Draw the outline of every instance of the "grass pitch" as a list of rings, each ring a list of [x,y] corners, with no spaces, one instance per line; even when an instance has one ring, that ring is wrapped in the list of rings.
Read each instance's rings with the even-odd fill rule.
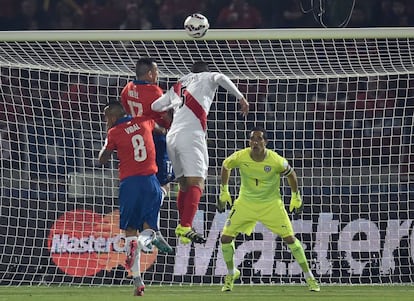
[[[314,300],[339,301],[414,301],[414,285],[382,286],[349,285],[345,286],[335,286],[331,285],[321,286],[321,291],[317,293],[308,291],[307,286],[281,285],[235,285],[233,292],[221,293],[221,286],[200,286],[196,285],[190,286],[186,285],[158,286],[146,286],[145,294],[142,298],[147,301],[216,301],[221,300],[230,301],[234,300],[257,301],[273,300],[280,301],[303,300],[310,301]],[[92,287],[82,286],[22,286],[20,287],[0,287],[0,301],[67,301],[71,300],[78,301],[121,301],[136,300],[141,297],[132,296],[133,286],[115,286],[111,287],[103,286]]]

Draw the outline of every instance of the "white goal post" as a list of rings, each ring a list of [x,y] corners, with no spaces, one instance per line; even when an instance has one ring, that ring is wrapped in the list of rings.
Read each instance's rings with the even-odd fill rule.
[[[298,174],[305,207],[301,216],[292,216],[294,229],[304,246],[315,276],[323,283],[357,284],[414,283],[414,147],[414,28],[375,28],[369,29],[303,29],[209,30],[203,39],[192,39],[182,30],[124,31],[66,31],[0,32],[0,196],[0,285],[73,283],[80,284],[115,284],[130,283],[124,264],[123,235],[118,226],[116,157],[105,167],[97,165],[97,156],[106,136],[102,108],[108,101],[117,99],[123,86],[133,78],[136,60],[142,56],[155,57],[160,70],[160,85],[165,91],[180,76],[187,73],[193,61],[200,59],[207,61],[213,70],[227,74],[247,97],[252,111],[246,120],[239,116],[235,99],[220,88],[208,119],[208,142],[210,157],[210,169],[205,192],[193,225],[208,239],[205,245],[181,246],[173,235],[177,222],[174,190],[162,206],[161,229],[175,250],[175,255],[147,254],[142,255],[143,274],[146,284],[218,284],[226,273],[218,239],[227,214],[215,212],[220,166],[224,158],[235,150],[246,146],[248,130],[256,125],[267,128],[270,147],[287,158]],[[240,283],[298,283],[302,281],[300,269],[280,239],[258,224],[253,235],[237,237],[235,261],[242,273]],[[281,190],[287,205],[291,193],[284,182]],[[230,184],[232,195],[238,190],[239,178]]]

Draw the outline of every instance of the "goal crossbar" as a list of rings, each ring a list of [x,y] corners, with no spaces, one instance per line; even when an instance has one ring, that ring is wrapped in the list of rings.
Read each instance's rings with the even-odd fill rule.
[[[410,27],[399,27],[397,28],[312,28],[288,29],[209,29],[208,33],[204,37],[196,40],[291,40],[324,39],[377,39],[414,38],[414,28]],[[164,40],[169,41],[186,40],[195,40],[186,34],[184,30],[75,30],[69,31],[63,30],[61,31],[4,31],[0,32],[0,41],[108,41],[157,41]]]

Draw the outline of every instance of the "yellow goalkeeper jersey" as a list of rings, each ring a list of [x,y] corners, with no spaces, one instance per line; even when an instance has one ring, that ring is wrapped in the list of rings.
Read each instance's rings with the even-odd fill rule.
[[[289,165],[286,159],[278,154],[274,151],[266,149],[266,156],[264,160],[260,162],[254,161],[250,156],[251,148],[250,147],[237,151],[224,160],[223,165],[226,169],[230,170],[235,168],[239,169],[241,180],[241,184],[238,198],[250,202],[255,202],[282,201],[280,190],[280,175],[286,170]]]

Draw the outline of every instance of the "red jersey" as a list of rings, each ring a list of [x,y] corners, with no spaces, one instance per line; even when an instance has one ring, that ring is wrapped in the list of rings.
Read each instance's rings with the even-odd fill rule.
[[[105,141],[105,148],[112,151],[116,150],[119,161],[119,176],[120,180],[130,176],[141,175],[147,175],[156,174],[158,170],[156,163],[156,156],[154,143],[152,133],[155,125],[154,120],[144,117],[124,117],[117,124],[108,131],[106,140]]]
[[[121,92],[121,102],[124,108],[127,113],[133,116],[146,116],[154,119],[156,123],[167,129],[170,127],[170,123],[162,118],[162,114],[160,112],[156,112],[151,109],[151,104],[157,99],[163,95],[163,91],[159,86],[143,81],[137,80],[133,80],[135,81],[128,82]]]

